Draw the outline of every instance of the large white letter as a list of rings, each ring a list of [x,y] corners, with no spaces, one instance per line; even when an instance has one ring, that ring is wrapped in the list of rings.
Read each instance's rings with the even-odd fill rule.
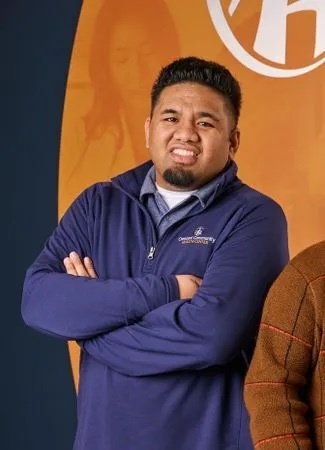
[[[261,15],[255,42],[254,47],[255,51],[264,57],[274,62],[285,64],[286,60],[287,24],[287,16],[292,13],[304,11],[316,11],[316,25],[315,40],[314,57],[318,57],[325,49],[325,0],[298,0],[294,3],[288,5],[288,0],[264,0],[262,6]]]

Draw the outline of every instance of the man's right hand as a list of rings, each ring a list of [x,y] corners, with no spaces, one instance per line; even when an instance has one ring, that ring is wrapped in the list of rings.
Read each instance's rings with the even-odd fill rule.
[[[192,298],[196,293],[198,289],[202,282],[202,279],[196,276],[192,275],[176,275],[176,278],[178,282],[180,298],[182,300],[191,300]]]

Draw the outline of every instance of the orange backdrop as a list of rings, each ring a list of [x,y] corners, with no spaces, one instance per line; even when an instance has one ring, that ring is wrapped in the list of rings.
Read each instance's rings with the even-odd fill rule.
[[[149,158],[144,143],[143,123],[149,111],[150,89],[155,76],[163,65],[179,56],[194,55],[214,60],[227,66],[241,83],[244,100],[240,124],[242,140],[237,159],[240,177],[246,182],[276,199],[283,207],[288,220],[291,256],[311,243],[324,239],[325,205],[325,178],[322,171],[325,166],[325,73],[324,69],[325,31],[325,0],[206,0],[117,0],[84,0],[74,45],[67,86],[62,131],[59,174],[59,218],[81,190],[94,182],[107,179]],[[77,384],[79,350],[75,343],[69,343],[74,378]]]

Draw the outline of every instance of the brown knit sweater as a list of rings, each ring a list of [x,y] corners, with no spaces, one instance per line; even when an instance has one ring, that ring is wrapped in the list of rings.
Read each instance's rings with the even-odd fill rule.
[[[252,362],[245,382],[245,401],[250,417],[250,425],[255,449],[264,450],[304,450],[325,449],[325,240],[299,253],[288,265],[272,286],[266,300],[256,347]]]

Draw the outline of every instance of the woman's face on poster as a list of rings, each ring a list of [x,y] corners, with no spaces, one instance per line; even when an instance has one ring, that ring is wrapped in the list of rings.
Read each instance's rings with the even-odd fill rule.
[[[160,69],[169,59],[166,50],[164,50],[164,43],[159,41],[157,37],[153,32],[154,28],[151,24],[146,23],[139,18],[134,17],[126,17],[121,21],[117,22],[112,32],[108,46],[108,52],[110,72],[110,77],[124,105],[136,107],[140,107],[144,105],[148,108],[151,87],[155,77]]]

